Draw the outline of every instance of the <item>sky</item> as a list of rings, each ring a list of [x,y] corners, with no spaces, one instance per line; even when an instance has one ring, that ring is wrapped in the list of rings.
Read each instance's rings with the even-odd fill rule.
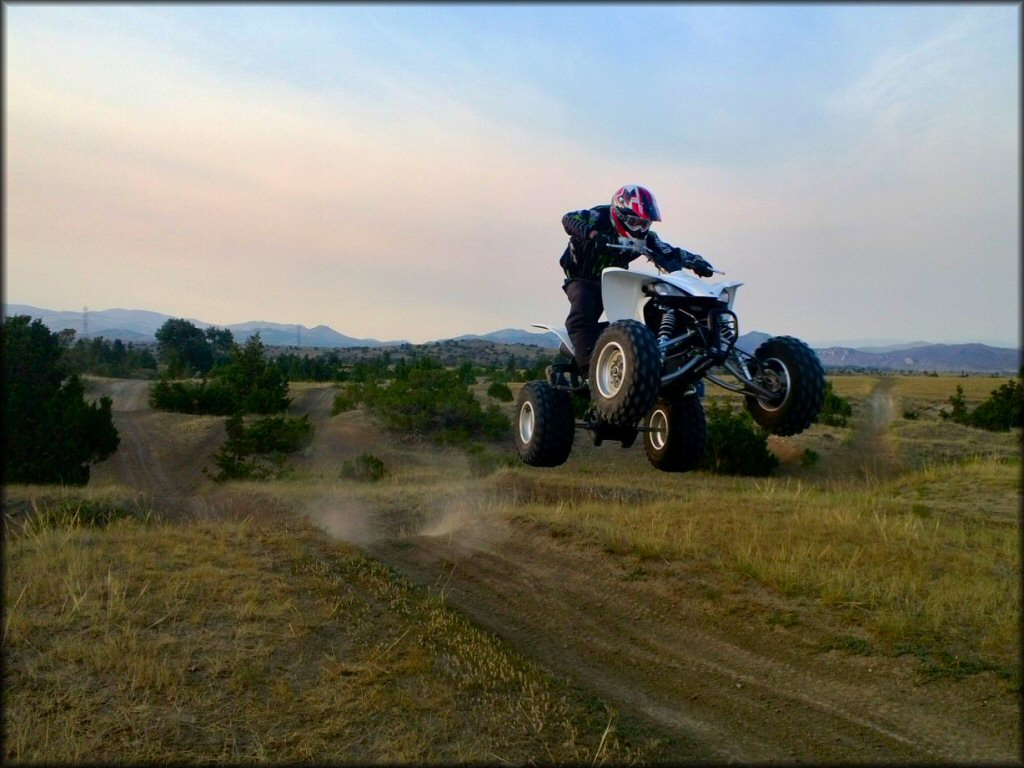
[[[795,335],[813,344],[854,339],[1020,344],[1020,4],[1010,4],[67,4],[4,3],[4,301],[56,310],[144,309],[221,325],[257,320],[329,327],[354,337],[419,342],[539,323],[561,325],[568,310],[558,259],[567,243],[562,214],[607,203],[620,186],[637,182],[654,192],[664,219],[654,227],[663,240],[701,255],[742,285],[734,305],[742,330]],[[642,258],[631,268],[654,271]]]

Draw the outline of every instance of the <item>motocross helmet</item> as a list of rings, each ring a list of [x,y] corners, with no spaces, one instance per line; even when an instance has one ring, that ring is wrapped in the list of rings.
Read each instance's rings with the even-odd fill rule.
[[[651,192],[647,189],[638,185],[628,185],[620,188],[612,198],[610,211],[612,221],[619,235],[636,240],[645,239],[653,221],[661,221],[659,208]]]

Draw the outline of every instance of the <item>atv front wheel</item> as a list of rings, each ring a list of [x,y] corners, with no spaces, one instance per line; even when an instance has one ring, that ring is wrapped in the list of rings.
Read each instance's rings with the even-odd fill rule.
[[[652,407],[657,398],[661,379],[661,360],[657,342],[652,332],[643,324],[634,320],[621,320],[613,323],[602,332],[595,345],[591,358],[589,379],[592,403],[599,417],[609,424],[624,427],[634,427]]]
[[[756,360],[755,381],[773,394],[769,397],[746,396],[746,407],[756,422],[770,433],[783,436],[800,433],[815,421],[823,405],[825,381],[823,368],[815,353],[805,343],[791,336],[782,336],[769,339],[760,345],[754,354]]]
[[[705,449],[707,430],[706,418],[702,403],[695,394],[674,400],[659,398],[645,419],[645,425],[649,431],[645,432],[644,445],[650,463],[659,470],[670,472],[684,472],[693,470],[699,465]]]
[[[520,458],[528,465],[538,467],[554,467],[564,463],[572,450],[575,430],[575,421],[571,397],[567,392],[553,389],[546,381],[537,380],[525,384],[521,390],[517,401],[515,422],[513,431],[516,445]]]

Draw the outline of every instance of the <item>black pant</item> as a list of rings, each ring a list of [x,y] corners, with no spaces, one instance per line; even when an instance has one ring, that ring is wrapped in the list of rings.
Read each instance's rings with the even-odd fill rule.
[[[571,307],[565,322],[567,332],[574,347],[576,361],[584,377],[587,376],[591,354],[602,329],[598,322],[603,310],[603,304],[600,280],[570,279],[563,285],[563,289],[568,297]]]

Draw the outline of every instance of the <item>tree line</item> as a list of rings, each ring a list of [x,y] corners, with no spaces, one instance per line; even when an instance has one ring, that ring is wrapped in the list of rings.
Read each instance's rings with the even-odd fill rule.
[[[102,396],[97,402],[87,402],[81,375],[84,371],[122,377],[143,368],[157,372],[158,362],[149,351],[102,338],[75,341],[73,329],[51,332],[40,320],[21,315],[4,318],[1,340],[3,351],[3,396],[5,455],[0,471],[2,483],[85,485],[89,480],[91,466],[115,453],[121,440],[113,421],[111,398]],[[246,426],[241,419],[244,414],[277,414],[289,406],[287,377],[267,362],[266,350],[257,333],[243,345],[236,344],[229,329],[210,328],[202,331],[189,321],[171,318],[157,332],[159,362],[163,364],[163,375],[151,389],[150,402],[153,408],[191,413],[212,413],[230,416],[229,440],[221,458],[234,476],[258,464],[247,452],[262,450],[278,453],[282,446],[300,445],[311,437],[312,426],[307,419],[294,420],[282,417]]]

